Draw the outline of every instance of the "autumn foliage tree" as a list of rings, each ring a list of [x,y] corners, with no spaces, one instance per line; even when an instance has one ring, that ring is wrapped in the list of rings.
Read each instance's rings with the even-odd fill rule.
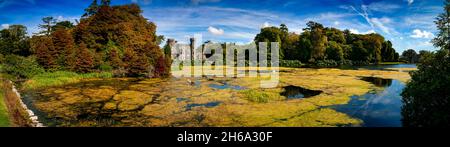
[[[92,72],[94,66],[93,59],[94,61],[93,56],[87,47],[84,43],[81,43],[78,47],[78,51],[76,55],[76,60],[75,65],[73,69],[78,72],[83,73],[85,73]]]
[[[69,31],[63,28],[58,28],[54,33],[53,31],[52,36],[53,44],[55,52],[53,56],[61,67],[66,67],[66,69],[72,69],[74,65],[74,62],[75,46],[73,38]]]
[[[156,33],[156,25],[145,18],[141,15],[142,11],[139,6],[135,4],[116,6],[109,6],[108,1],[102,1],[101,5],[96,11],[90,10],[96,13],[90,13],[91,15],[83,18],[74,30],[75,42],[82,42],[86,43],[87,48],[91,49],[96,55],[107,56],[111,57],[102,57],[103,61],[97,60],[95,62],[109,63],[116,69],[122,68],[127,70],[129,76],[147,76],[149,77],[159,75],[155,69],[159,61],[164,62],[167,60],[159,60],[160,56],[164,58],[163,53],[158,45],[158,39]],[[120,49],[125,49],[122,61],[120,61]],[[115,45],[114,52],[110,47],[111,43]],[[94,63],[95,65],[99,65],[101,63]]]
[[[56,54],[54,46],[53,41],[50,37],[44,36],[34,36],[31,40],[31,47],[34,52],[34,53],[37,58],[38,63],[44,67],[46,69],[53,69],[57,68],[57,59],[54,55]]]
[[[32,48],[40,64],[48,70],[69,70],[83,73],[100,71],[105,70],[117,70],[124,71],[129,76],[162,77],[168,76],[170,64],[164,62],[170,62],[164,54],[158,45],[163,40],[162,36],[158,37],[156,34],[156,25],[142,16],[142,11],[139,6],[135,4],[114,6],[110,6],[110,0],[94,0],[86,10],[86,14],[82,16],[77,26],[67,21],[57,22],[51,17],[44,18],[41,26],[42,33],[33,37],[32,42]]]

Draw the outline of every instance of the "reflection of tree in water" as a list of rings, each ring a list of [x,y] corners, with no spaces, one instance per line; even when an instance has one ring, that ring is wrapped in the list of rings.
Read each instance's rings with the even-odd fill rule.
[[[391,85],[392,83],[392,79],[387,79],[372,77],[365,77],[361,78],[362,80],[373,83],[375,86],[382,87],[386,87]]]

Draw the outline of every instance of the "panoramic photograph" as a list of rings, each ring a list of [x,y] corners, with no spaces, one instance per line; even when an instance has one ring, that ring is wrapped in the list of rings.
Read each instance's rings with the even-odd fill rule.
[[[450,122],[450,0],[241,0],[84,0],[0,0],[0,127],[201,127],[420,127],[449,128]],[[269,139],[272,135],[267,131],[264,139]],[[183,133],[179,140],[189,140]]]

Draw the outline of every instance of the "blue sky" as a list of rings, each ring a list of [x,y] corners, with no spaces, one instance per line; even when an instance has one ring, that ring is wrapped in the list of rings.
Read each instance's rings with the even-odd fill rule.
[[[443,11],[443,0],[112,0],[113,5],[129,3],[138,3],[144,11],[143,15],[158,26],[157,31],[158,35],[164,35],[168,38],[174,38],[180,42],[186,42],[188,37],[197,34],[201,34],[204,40],[210,40],[218,42],[236,42],[242,44],[250,42],[259,31],[261,27],[274,26],[284,23],[289,27],[290,31],[300,33],[308,20],[316,21],[327,26],[343,29],[348,29],[355,33],[361,34],[374,32],[382,34],[387,39],[391,40],[398,52],[411,48],[417,50],[436,50],[430,42],[436,32],[436,28],[433,21],[436,16]],[[22,24],[27,26],[30,34],[38,31],[37,26],[40,22],[42,17],[52,16],[61,20],[75,21],[84,13],[84,9],[90,4],[92,0],[0,0],[0,28],[13,24]]]

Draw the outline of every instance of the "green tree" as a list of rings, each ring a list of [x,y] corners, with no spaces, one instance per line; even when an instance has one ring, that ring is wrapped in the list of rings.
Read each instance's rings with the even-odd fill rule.
[[[53,27],[52,25],[52,30],[63,29],[71,29],[75,27],[73,23],[69,21],[59,21],[61,22],[56,22],[56,23]]]
[[[2,72],[3,72],[22,78],[30,78],[38,74],[42,74],[45,70],[37,63],[35,58],[33,58],[33,56],[26,57],[10,54],[12,55],[9,55],[5,56],[5,61],[3,64]]]
[[[286,60],[298,60],[298,59],[300,55],[299,50],[299,46],[298,44],[300,40],[300,35],[293,33],[289,33],[287,39],[284,41],[287,43],[283,43],[286,45],[283,45],[285,49],[284,58]]]
[[[30,48],[29,37],[26,36],[27,32],[27,28],[25,26],[21,25],[10,25],[9,28],[1,30],[0,33],[0,53],[4,55],[14,54],[23,56],[27,56],[31,54]]]
[[[423,62],[427,60],[425,59],[429,59],[432,58],[433,54],[432,52],[424,50],[420,50],[422,51],[419,51],[419,63],[423,63]]]
[[[402,93],[404,104],[402,108],[402,120],[403,126],[410,127],[450,127],[450,61],[448,41],[449,29],[448,20],[450,11],[450,0],[445,0],[445,10],[437,19],[437,26],[441,34],[436,37],[433,41],[434,45],[441,48],[437,53],[427,57],[422,58],[420,64],[418,64],[418,71],[414,71],[410,73],[412,78]],[[444,25],[447,21],[447,27],[442,26]],[[446,21],[442,20],[446,17]],[[446,35],[447,39],[444,39]]]
[[[94,15],[96,13],[97,13],[99,7],[98,4],[97,0],[93,0],[93,1],[88,8],[85,9],[85,12],[82,17],[88,17]]]
[[[166,40],[164,35],[158,35],[156,38],[156,44],[158,45],[162,45],[160,44]]]
[[[306,63],[307,62],[311,59],[312,45],[310,39],[310,32],[308,31],[306,31],[302,33],[298,44],[298,55],[297,59],[301,61]]]
[[[279,59],[282,60],[284,56],[283,57],[284,50],[283,52],[282,42],[281,38],[282,34],[281,30],[277,27],[265,27],[267,28],[262,28],[260,33],[256,35],[255,39],[254,40],[257,44],[258,46],[259,44],[259,42],[265,42],[267,43],[268,53],[267,51],[268,59],[270,59],[270,56],[271,42],[278,42],[279,44],[280,51],[279,52]],[[259,47],[258,48],[259,50]]]
[[[344,32],[340,31],[339,29],[333,28],[326,28],[325,30],[327,38],[328,38],[328,41],[334,41],[340,44],[345,44],[346,42],[346,40]]]
[[[369,61],[369,52],[364,47],[362,39],[357,41],[353,42],[352,46],[351,59],[352,61],[356,61],[365,62]]]
[[[53,27],[56,23],[56,19],[52,18],[54,17],[48,16],[50,17],[46,17],[42,18],[43,25],[42,23],[41,25],[40,23],[39,28],[43,30],[37,34],[43,35],[50,36],[50,35],[52,32],[53,31]]]
[[[323,31],[324,31],[323,25],[315,22],[308,22],[307,24],[308,28],[306,29],[311,31],[310,41],[311,40],[312,47],[311,58],[315,60],[320,60],[324,59],[325,55],[326,47],[328,41],[326,36],[325,36]]]
[[[110,6],[111,0],[101,0],[101,6]]]
[[[450,50],[450,0],[445,0],[444,5],[444,12],[439,15],[438,16],[435,22],[439,31],[439,32],[435,38],[432,41],[435,47],[439,47]]]
[[[395,52],[396,54],[394,47],[393,49],[392,44],[390,41],[387,41],[383,42],[383,43],[381,52],[382,60],[386,62],[392,61],[396,61],[395,58]]]
[[[376,63],[380,63],[382,60],[381,54],[382,44],[384,41],[384,37],[378,34],[370,34],[363,36],[363,40],[364,48],[366,48],[369,54],[369,62]]]
[[[334,41],[330,41],[328,44],[328,46],[326,51],[327,55],[327,59],[330,59],[336,61],[343,61],[344,59],[344,53],[342,48],[341,45]]]
[[[406,50],[402,53],[401,58],[409,63],[417,63],[419,60],[419,56],[416,52],[416,51],[412,49],[407,49],[409,50]]]
[[[116,48],[113,48],[110,53],[110,62],[112,67],[116,69],[118,69],[123,67],[123,63],[121,59],[121,57],[119,53]]]

